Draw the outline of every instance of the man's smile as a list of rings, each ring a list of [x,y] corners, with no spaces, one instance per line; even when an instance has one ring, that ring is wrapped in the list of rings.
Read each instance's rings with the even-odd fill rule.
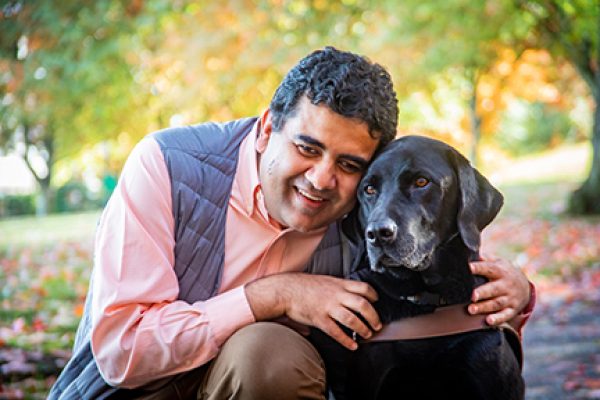
[[[313,201],[320,202],[322,202],[326,200],[322,197],[321,197],[314,195],[307,191],[298,187],[296,187],[297,191],[302,195]]]
[[[297,186],[294,186],[295,192],[297,193],[298,197],[301,202],[303,206],[314,210],[319,209],[325,206],[329,200],[329,199],[317,195],[307,190],[301,188]]]

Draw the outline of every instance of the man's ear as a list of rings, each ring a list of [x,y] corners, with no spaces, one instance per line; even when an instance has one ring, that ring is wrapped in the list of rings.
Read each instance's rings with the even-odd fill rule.
[[[272,131],[272,120],[270,110],[266,109],[262,114],[260,118],[260,125],[259,130],[258,137],[256,141],[256,150],[258,153],[262,153],[266,150]]]
[[[460,204],[457,219],[458,230],[466,246],[474,252],[478,252],[480,245],[480,236],[481,232],[496,216],[500,210],[503,204],[503,196],[489,181],[474,168],[470,164],[460,153],[454,151],[456,164],[456,173],[459,179],[460,195]]]

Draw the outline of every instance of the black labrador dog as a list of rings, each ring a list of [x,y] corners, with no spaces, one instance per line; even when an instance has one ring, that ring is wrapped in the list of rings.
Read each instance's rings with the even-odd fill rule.
[[[376,157],[359,185],[357,215],[346,222],[352,224],[363,253],[355,264],[350,278],[370,283],[378,291],[379,299],[374,305],[384,324],[405,318],[434,312],[438,308],[456,304],[468,305],[474,287],[482,278],[471,275],[468,262],[479,258],[480,232],[495,218],[503,203],[503,197],[458,151],[443,142],[420,136],[406,136],[392,142]],[[518,338],[497,328],[483,328],[474,331],[422,339],[374,341],[361,342],[357,351],[350,352],[316,329],[311,335],[326,364],[328,385],[336,400],[351,399],[524,399],[524,388],[518,351],[512,349],[520,346]]]

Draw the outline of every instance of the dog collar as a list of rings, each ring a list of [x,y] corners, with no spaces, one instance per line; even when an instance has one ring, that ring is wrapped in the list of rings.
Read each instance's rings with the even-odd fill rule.
[[[416,295],[408,296],[397,296],[396,298],[400,300],[408,301],[414,304],[419,305],[423,305],[444,306],[448,304],[448,302],[445,298],[440,295],[436,293],[426,292],[422,292]]]

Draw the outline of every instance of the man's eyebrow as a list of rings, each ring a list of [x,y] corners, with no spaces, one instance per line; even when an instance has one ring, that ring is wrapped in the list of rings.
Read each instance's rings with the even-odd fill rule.
[[[349,154],[344,154],[340,155],[340,159],[341,158],[349,160],[355,163],[360,166],[361,169],[366,169],[369,163],[369,161],[361,157],[356,156]]]
[[[339,157],[353,162],[359,165],[361,168],[366,169],[370,161],[361,157],[350,154],[341,154]],[[301,134],[295,135],[296,139],[297,139],[320,148],[323,150],[326,150],[326,146],[321,142],[310,136]]]
[[[324,150],[326,149],[325,145],[321,142],[308,135],[299,134],[295,136],[297,140],[298,139],[301,140],[307,143],[318,147]]]

